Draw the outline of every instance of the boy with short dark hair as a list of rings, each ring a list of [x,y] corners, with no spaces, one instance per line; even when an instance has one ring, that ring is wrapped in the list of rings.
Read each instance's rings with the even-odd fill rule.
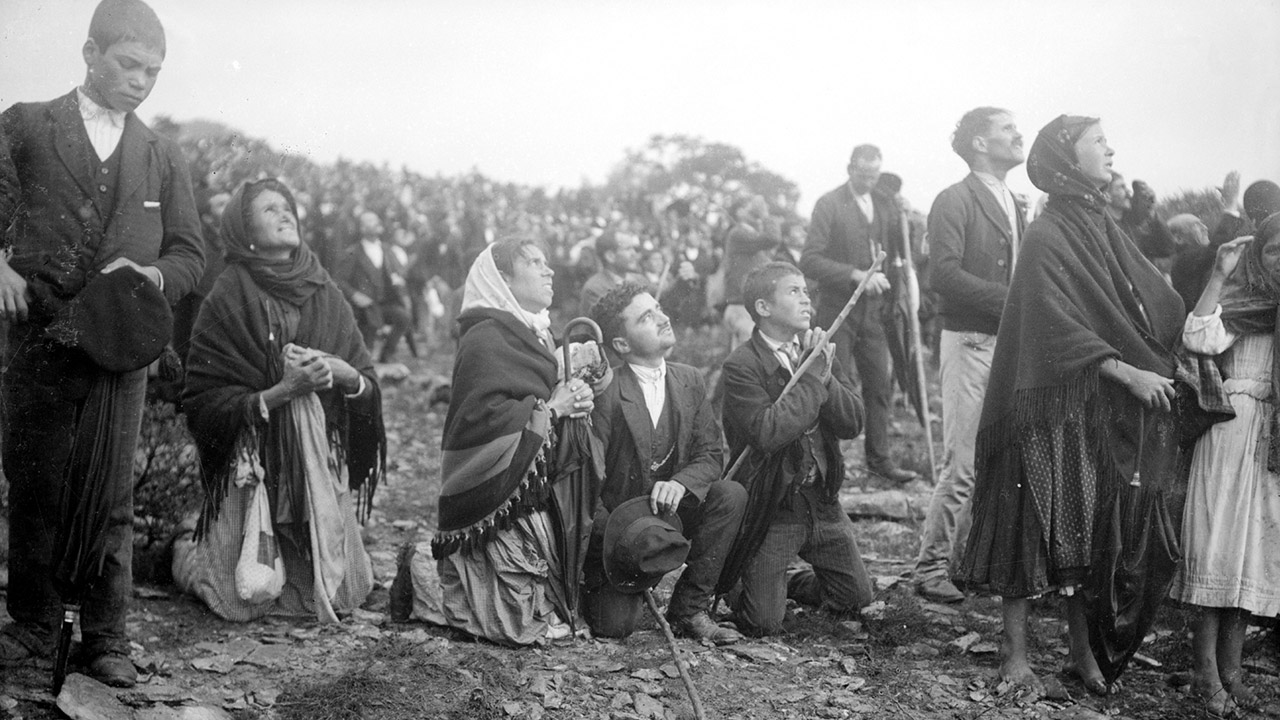
[[[141,0],[103,0],[95,10],[81,54],[87,67],[83,85],[50,102],[15,104],[0,114],[0,228],[12,226],[12,255],[0,257],[0,316],[9,328],[3,380],[4,432],[3,467],[10,485],[11,553],[7,608],[14,621],[0,629],[0,666],[26,663],[50,655],[62,600],[53,586],[60,491],[69,477],[74,447],[102,447],[92,453],[86,473],[102,479],[103,512],[109,515],[101,536],[89,539],[105,547],[100,576],[93,577],[83,598],[81,663],[91,676],[114,687],[132,687],[136,680],[126,622],[132,592],[133,462],[145,397],[146,367],[122,373],[99,367],[75,349],[46,338],[58,306],[74,300],[94,276],[125,271],[139,272],[172,306],[195,287],[204,267],[203,241],[186,160],[175,143],[147,128],[134,112],[151,92],[165,58],[165,32],[153,10]]]
[[[854,612],[870,602],[874,592],[856,546],[853,525],[839,504],[838,494],[845,475],[840,440],[857,437],[863,426],[863,405],[857,392],[846,384],[825,330],[810,327],[813,312],[803,275],[790,263],[772,262],[746,276],[743,298],[756,326],[749,341],[730,354],[723,368],[724,397],[723,420],[732,458],[750,450],[775,461],[756,464],[756,476],[738,479],[748,483],[766,483],[765,492],[755,492],[747,512],[748,523],[753,516],[768,518],[755,530],[739,538],[740,547],[756,546],[742,573],[742,592],[736,604],[738,627],[751,634],[779,633],[788,597],[840,613]],[[782,391],[807,353],[822,353],[784,397]],[[788,567],[797,555],[813,567],[788,575]]]

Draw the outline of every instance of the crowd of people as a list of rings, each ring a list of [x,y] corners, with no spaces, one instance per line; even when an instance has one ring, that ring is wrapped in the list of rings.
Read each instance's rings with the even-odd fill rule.
[[[589,634],[624,638],[637,628],[650,588],[683,565],[665,614],[676,635],[724,645],[783,631],[788,600],[854,616],[875,594],[840,499],[848,440],[864,436],[867,470],[894,484],[919,477],[894,463],[888,428],[894,378],[886,318],[902,290],[888,266],[920,265],[941,375],[944,458],[931,500],[911,581],[925,599],[962,604],[975,591],[1003,599],[1002,679],[1041,690],[1026,649],[1030,598],[1064,595],[1072,671],[1091,692],[1108,694],[1166,596],[1195,607],[1193,692],[1222,718],[1259,703],[1242,674],[1242,642],[1249,618],[1280,615],[1280,435],[1275,406],[1280,384],[1280,185],[1228,176],[1221,191],[1225,211],[1212,232],[1197,216],[1159,217],[1150,185],[1119,176],[1099,118],[1062,115],[1040,130],[1028,151],[1010,110],[979,106],[957,122],[951,146],[971,172],[938,195],[926,217],[905,205],[876,145],[854,146],[842,182],[818,199],[808,223],[748,189],[715,187],[660,194],[548,193],[471,176],[447,179],[342,162],[327,167],[218,133],[172,141],[136,118],[165,57],[164,27],[142,0],[102,0],[90,23],[84,85],[49,103],[19,103],[0,115],[0,218],[9,252],[0,265],[0,309],[6,322],[4,472],[10,484],[10,623],[0,630],[0,661],[10,665],[50,653],[65,604],[81,608],[80,662],[93,677],[122,688],[136,683],[125,619],[131,594],[132,465],[148,370],[172,346],[186,366],[182,404],[200,453],[205,509],[173,539],[173,580],[221,617],[242,622],[270,614],[334,621],[366,600],[374,579],[358,530],[387,464],[377,362],[456,347],[433,550],[438,568],[433,621],[509,646]],[[723,323],[727,358],[715,374],[669,360],[684,328]],[[1145,605],[1121,623],[1106,598],[1128,591],[1107,558],[1140,554]],[[551,311],[593,320],[592,338],[554,337]],[[1006,181],[1022,165],[1046,200],[1035,213]],[[84,496],[105,522],[82,531],[65,498]],[[1125,523],[1164,535],[1133,550]],[[101,313],[138,319],[123,333]]]

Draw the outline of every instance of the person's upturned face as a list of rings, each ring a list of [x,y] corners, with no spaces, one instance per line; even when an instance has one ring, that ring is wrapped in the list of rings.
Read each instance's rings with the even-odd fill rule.
[[[94,101],[111,109],[123,112],[133,112],[149,95],[154,86],[164,58],[164,54],[137,41],[119,41],[104,50],[99,48],[94,40],[88,39],[82,51],[88,70],[87,81],[87,91]]]
[[[1111,207],[1117,210],[1124,211],[1129,210],[1132,205],[1132,194],[1127,184],[1122,176],[1114,176],[1108,184],[1106,192],[1108,203]]]
[[[1268,274],[1275,276],[1280,269],[1280,234],[1272,237],[1267,243],[1263,249],[1261,257],[1262,264]]]
[[[299,246],[298,222],[284,196],[273,190],[265,190],[253,199],[250,206],[251,227],[255,244],[259,252],[270,254],[274,251],[291,250]]]
[[[796,333],[806,331],[811,326],[812,311],[811,302],[804,278],[801,274],[791,274],[783,277],[777,281],[772,300],[765,302],[768,314],[772,321]]]
[[[994,163],[1009,168],[1015,167],[1025,161],[1022,135],[1018,132],[1013,114],[1002,113],[991,117],[990,125],[986,134],[983,138],[986,152]]]
[[[851,162],[847,168],[851,185],[854,191],[859,195],[870,192],[876,185],[881,173],[882,160],[867,160],[860,158]]]
[[[1110,148],[1100,123],[1096,123],[1087,129],[1074,145],[1078,165],[1085,176],[1091,180],[1096,182],[1098,187],[1102,187],[1111,182],[1111,168],[1114,151]]]
[[[616,272],[633,272],[637,269],[640,241],[637,236],[627,233],[620,233],[616,236],[617,246],[612,254],[612,269]]]
[[[551,305],[553,297],[552,279],[555,271],[547,264],[545,255],[542,250],[534,246],[525,246],[513,262],[513,271],[511,277],[504,276],[513,295],[523,310],[536,313],[546,309]]]
[[[642,293],[635,296],[621,314],[624,326],[624,334],[627,348],[625,352],[638,357],[647,358],[662,357],[675,346],[675,336],[668,317],[662,310],[657,300],[647,293]]]

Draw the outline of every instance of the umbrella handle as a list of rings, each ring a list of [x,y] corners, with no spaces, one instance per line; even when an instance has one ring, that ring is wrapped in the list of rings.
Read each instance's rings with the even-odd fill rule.
[[[569,339],[571,331],[579,325],[585,325],[590,329],[596,342],[601,345],[603,344],[602,332],[598,324],[593,320],[585,316],[576,318],[568,322],[564,328],[562,349],[564,364],[564,379],[567,384],[572,378],[570,343]]]
[[[52,675],[52,693],[55,697],[60,694],[67,674],[72,636],[75,623],[79,615],[79,605],[66,605],[64,609],[64,616],[59,631]]]

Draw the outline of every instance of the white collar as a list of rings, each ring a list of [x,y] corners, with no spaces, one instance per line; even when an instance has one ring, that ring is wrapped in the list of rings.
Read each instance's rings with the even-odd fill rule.
[[[655,384],[661,383],[665,377],[667,366],[664,358],[656,368],[631,363],[627,363],[636,375],[638,380],[643,383]]]
[[[82,88],[76,87],[78,107],[83,121],[87,123],[94,122],[106,122],[118,129],[123,129],[125,122],[126,112],[115,110],[101,106],[85,93]]]
[[[994,174],[983,171],[973,171],[973,174],[979,178],[982,182],[990,187],[997,188],[1003,190],[1007,190],[1007,184],[1002,180],[996,177]]]
[[[760,337],[774,352],[783,351],[786,346],[796,343],[794,339],[790,341],[779,341],[769,336],[763,332],[760,332]]]

